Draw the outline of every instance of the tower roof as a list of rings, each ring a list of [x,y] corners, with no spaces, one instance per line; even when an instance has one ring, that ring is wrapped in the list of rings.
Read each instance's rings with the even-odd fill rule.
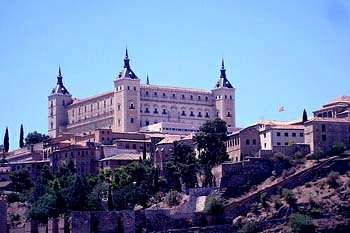
[[[59,66],[59,69],[57,79],[57,83],[55,87],[53,89],[51,93],[52,94],[57,94],[70,95],[70,94],[63,84],[62,78],[63,79],[61,72],[61,68]]]
[[[118,78],[125,78],[138,79],[138,78],[130,67],[130,60],[128,56],[128,51],[126,47],[126,49],[124,61],[124,66],[121,72],[119,73]]]
[[[215,84],[215,88],[220,88],[224,87],[229,88],[233,88],[233,87],[226,77],[226,71],[224,63],[224,59],[222,59],[222,63],[220,71],[220,77],[216,85]]]

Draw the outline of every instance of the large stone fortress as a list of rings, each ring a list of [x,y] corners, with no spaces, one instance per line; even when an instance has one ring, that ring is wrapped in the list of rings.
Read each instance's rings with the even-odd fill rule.
[[[54,138],[63,133],[86,134],[98,128],[107,128],[111,129],[115,132],[137,132],[151,125],[162,123],[169,124],[173,128],[165,128],[181,131],[181,134],[188,134],[192,130],[187,128],[197,128],[207,120],[219,117],[227,122],[228,128],[235,128],[235,89],[227,79],[223,60],[222,63],[220,77],[213,90],[209,91],[197,89],[150,85],[148,79],[146,84],[141,84],[140,80],[131,68],[127,49],[126,51],[123,68],[114,81],[114,89],[105,93],[83,99],[74,99],[63,84],[61,70],[59,69],[56,86],[52,91],[48,98],[48,128],[49,136]]]

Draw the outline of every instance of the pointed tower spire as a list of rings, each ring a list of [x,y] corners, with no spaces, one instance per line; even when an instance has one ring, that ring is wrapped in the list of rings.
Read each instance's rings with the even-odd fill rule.
[[[130,69],[130,66],[129,61],[130,61],[128,57],[128,50],[126,46],[126,49],[124,61],[124,68],[126,68]]]
[[[128,59],[128,50],[126,46],[126,49],[125,58]]]
[[[149,77],[147,73],[147,77],[146,84],[149,85]]]
[[[233,88],[233,87],[229,81],[228,80],[226,76],[226,71],[224,62],[224,58],[222,58],[221,65],[220,73],[220,77],[216,85],[215,84],[215,88],[220,88],[224,87],[229,88]]]
[[[59,69],[57,79],[57,83],[58,85],[62,85],[63,84],[62,79],[61,68],[59,65]]]

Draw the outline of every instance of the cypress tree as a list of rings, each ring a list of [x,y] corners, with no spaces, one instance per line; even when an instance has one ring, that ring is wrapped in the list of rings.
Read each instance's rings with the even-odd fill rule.
[[[146,160],[146,143],[144,143],[143,146],[143,160]]]
[[[8,152],[9,150],[9,138],[8,127],[6,127],[6,129],[4,139],[4,144],[3,142],[5,152]]]
[[[20,134],[19,143],[19,147],[22,148],[24,147],[24,133],[23,126],[21,123]]]
[[[113,211],[114,207],[112,194],[111,191],[111,185],[109,185],[108,194],[108,204],[107,202],[108,206],[108,211]]]
[[[305,109],[304,109],[303,113],[302,120],[303,123],[307,121],[308,119],[307,113]]]

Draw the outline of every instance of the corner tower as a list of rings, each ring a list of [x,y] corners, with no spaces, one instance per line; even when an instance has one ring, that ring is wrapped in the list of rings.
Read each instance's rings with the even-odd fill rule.
[[[65,87],[62,80],[61,68],[59,67],[56,86],[53,89],[48,97],[48,133],[51,138],[57,137],[61,132],[60,128],[68,124],[68,120],[66,110],[66,106],[72,103],[72,96]]]
[[[122,70],[119,74],[114,81],[114,100],[115,106],[114,117],[113,130],[117,132],[135,132],[139,130],[140,126],[140,79],[138,78],[130,67],[130,61],[128,55],[128,50],[126,49],[124,61],[124,66]]]
[[[235,118],[235,89],[228,80],[226,76],[226,71],[224,63],[224,61],[222,58],[222,65],[220,71],[220,77],[213,90],[212,91],[215,103],[216,112],[216,116],[226,121],[228,127],[236,127]]]

